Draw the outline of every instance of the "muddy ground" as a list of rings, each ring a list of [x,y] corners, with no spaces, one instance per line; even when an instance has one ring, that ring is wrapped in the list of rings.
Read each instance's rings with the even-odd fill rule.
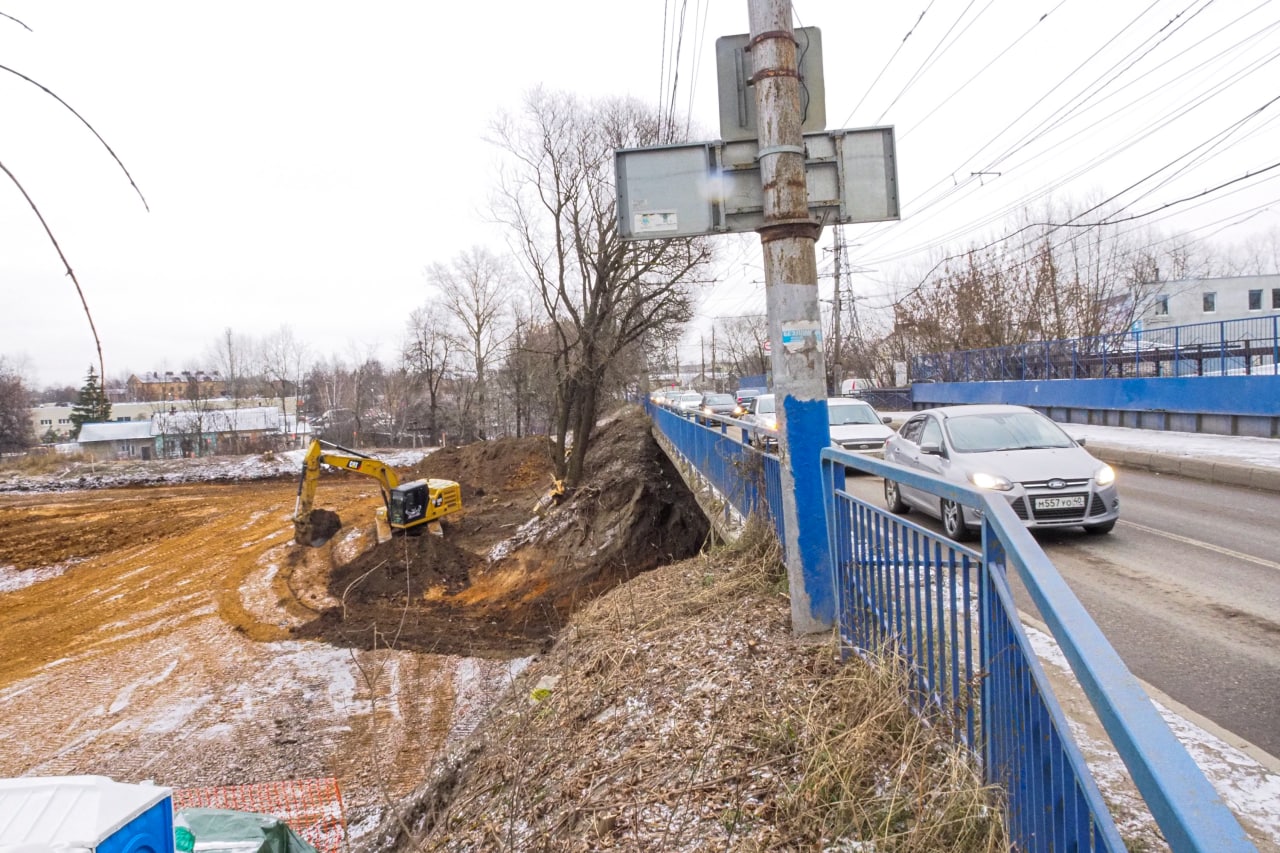
[[[356,838],[378,805],[411,790],[440,746],[470,730],[526,657],[544,647],[574,607],[644,570],[697,551],[705,535],[705,521],[647,432],[647,422],[634,412],[604,426],[583,487],[543,518],[533,516],[533,505],[550,484],[550,448],[545,439],[505,440],[440,451],[400,475],[446,477],[462,483],[464,511],[445,520],[443,538],[426,535],[375,543],[373,514],[380,501],[375,482],[337,472],[323,477],[316,503],[343,520],[339,532],[320,549],[292,544],[293,480],[0,495],[0,728],[0,776],[101,773],[123,781],[151,780],[177,787],[235,784],[317,776],[337,776]]]

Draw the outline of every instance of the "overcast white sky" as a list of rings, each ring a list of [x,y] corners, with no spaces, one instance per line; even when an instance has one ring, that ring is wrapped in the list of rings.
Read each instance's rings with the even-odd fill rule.
[[[204,355],[224,328],[261,338],[286,325],[319,356],[374,352],[393,359],[407,313],[427,299],[423,269],[477,243],[502,250],[504,235],[484,216],[498,152],[483,139],[488,123],[536,83],[590,97],[627,94],[651,103],[672,98],[673,30],[681,32],[676,103],[714,138],[718,126],[713,45],[718,36],[748,31],[747,0],[674,4],[659,2],[332,3],[289,0],[195,4],[158,0],[3,0],[0,9],[31,28],[0,18],[0,62],[54,90],[91,122],[125,162],[152,207],[148,214],[110,157],[70,113],[29,83],[0,70],[0,159],[33,195],[79,276],[103,342],[108,375],[209,365]],[[989,238],[1010,207],[1050,188],[1062,199],[1112,195],[1190,152],[1176,179],[1156,188],[1154,180],[1120,198],[1133,214],[1151,210],[1277,163],[1280,153],[1280,4],[1251,0],[907,0],[891,3],[796,0],[797,23],[823,29],[828,127],[896,126],[904,221],[844,229],[853,263],[875,270],[853,284],[868,295],[919,264],[923,250]],[[0,174],[0,355],[23,363],[35,384],[79,384],[97,354],[75,290],[22,195]],[[1226,244],[1280,227],[1280,168],[1146,220],[1163,229]],[[764,294],[752,236],[724,238],[724,284],[709,291],[702,315],[760,312]],[[1198,148],[1254,114],[1211,147]]]

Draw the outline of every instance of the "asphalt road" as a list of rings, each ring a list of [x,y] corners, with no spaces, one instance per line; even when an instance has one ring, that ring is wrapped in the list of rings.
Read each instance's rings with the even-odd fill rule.
[[[1109,536],[1088,536],[1077,528],[1036,534],[1037,540],[1134,674],[1224,729],[1280,757],[1280,539],[1280,494],[1147,472],[1121,469],[1121,521]],[[863,476],[850,479],[851,492],[882,507],[881,479]],[[1015,582],[1019,606],[1034,615],[1034,605]],[[932,521],[913,512],[912,518],[940,530]]]

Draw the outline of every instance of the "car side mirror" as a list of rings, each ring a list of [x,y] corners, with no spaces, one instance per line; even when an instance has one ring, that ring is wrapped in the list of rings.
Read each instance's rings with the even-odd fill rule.
[[[1086,447],[1086,439],[1083,437],[1075,437],[1074,439],[1078,446],[1082,447]]]
[[[928,443],[920,445],[920,451],[922,455],[944,456],[943,451],[941,446],[936,443]]]
[[[881,419],[882,423],[887,425],[892,423],[892,419],[890,416],[882,416]]]

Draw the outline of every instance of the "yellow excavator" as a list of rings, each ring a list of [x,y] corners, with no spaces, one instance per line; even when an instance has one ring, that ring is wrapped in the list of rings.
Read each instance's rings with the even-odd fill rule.
[[[305,458],[300,478],[294,516],[295,542],[308,546],[312,541],[311,519],[316,490],[322,465],[371,477],[379,482],[384,503],[378,519],[380,528],[384,518],[392,533],[415,532],[449,514],[462,509],[460,486],[457,482],[434,478],[417,480],[401,485],[396,471],[389,465],[375,458],[344,447],[318,440],[312,441]]]

